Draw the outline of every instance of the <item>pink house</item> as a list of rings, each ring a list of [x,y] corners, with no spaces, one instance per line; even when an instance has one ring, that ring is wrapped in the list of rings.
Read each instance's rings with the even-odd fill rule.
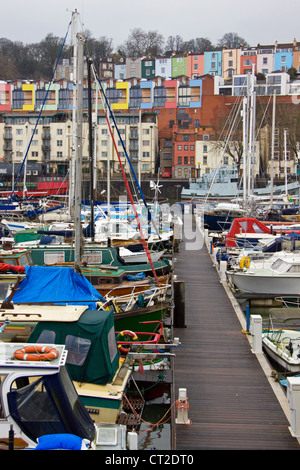
[[[0,83],[0,111],[9,111],[11,110],[12,90],[12,86],[9,84],[4,83]]]
[[[200,54],[198,55],[188,55],[187,58],[187,76],[191,78],[196,78],[200,76],[204,75],[204,54]]]

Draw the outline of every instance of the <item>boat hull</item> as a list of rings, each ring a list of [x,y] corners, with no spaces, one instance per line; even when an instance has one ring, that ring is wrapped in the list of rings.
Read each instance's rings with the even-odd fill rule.
[[[284,344],[279,346],[268,338],[268,335],[264,335],[262,340],[263,344],[263,348],[266,353],[273,361],[277,363],[279,367],[290,373],[300,373],[300,359],[295,357],[290,356],[286,351]]]
[[[250,273],[240,272],[227,272],[227,276],[234,286],[241,291],[246,293],[271,295],[286,296],[296,296],[300,295],[300,277],[282,276],[255,275]]]
[[[134,332],[138,331],[145,332],[154,332],[157,327],[157,323],[148,323],[144,324],[140,322],[158,321],[162,321],[164,316],[167,314],[170,304],[169,302],[161,302],[158,304],[153,306],[142,308],[138,308],[131,311],[115,313],[114,315],[115,329],[117,331],[130,330]]]

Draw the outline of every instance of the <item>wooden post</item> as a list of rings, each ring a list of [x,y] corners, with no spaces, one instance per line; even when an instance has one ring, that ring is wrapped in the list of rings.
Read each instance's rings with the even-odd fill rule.
[[[184,328],[186,327],[185,322],[185,284],[183,281],[179,281],[175,280],[173,283],[174,293],[174,327],[177,328]]]

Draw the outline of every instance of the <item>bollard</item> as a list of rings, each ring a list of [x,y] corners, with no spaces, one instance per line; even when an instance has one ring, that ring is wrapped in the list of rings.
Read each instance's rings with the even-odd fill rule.
[[[220,280],[222,281],[226,281],[227,262],[228,261],[220,261]]]
[[[128,444],[129,451],[130,450],[138,450],[138,436],[136,432],[128,432],[127,438]]]
[[[191,422],[188,417],[188,411],[189,405],[187,400],[187,396],[186,389],[184,388],[179,388],[179,393],[177,405],[177,418],[175,419],[175,423],[178,424],[191,424]]]
[[[251,320],[250,331],[253,337],[252,347],[252,351],[253,353],[258,354],[262,353],[262,317],[259,315],[251,315]]]
[[[290,431],[294,437],[300,437],[300,377],[287,377],[287,397],[288,403],[290,407]]]

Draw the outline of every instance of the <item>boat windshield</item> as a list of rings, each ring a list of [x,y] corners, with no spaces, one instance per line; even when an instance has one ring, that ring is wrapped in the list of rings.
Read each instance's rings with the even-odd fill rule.
[[[28,376],[23,379],[18,379],[18,384],[14,382],[8,395],[9,410],[12,417],[17,423],[25,434],[29,436],[32,440],[36,441],[38,437],[48,434],[71,433],[91,441],[94,439],[95,430],[94,425],[87,411],[81,402],[65,367],[61,367],[59,373],[38,377],[30,378],[30,383],[28,383]]]
[[[288,272],[292,273],[294,272],[295,273],[300,272],[300,265],[298,264],[294,264],[290,262],[285,261],[280,259],[277,259],[272,265],[272,269],[273,269],[280,273]]]

